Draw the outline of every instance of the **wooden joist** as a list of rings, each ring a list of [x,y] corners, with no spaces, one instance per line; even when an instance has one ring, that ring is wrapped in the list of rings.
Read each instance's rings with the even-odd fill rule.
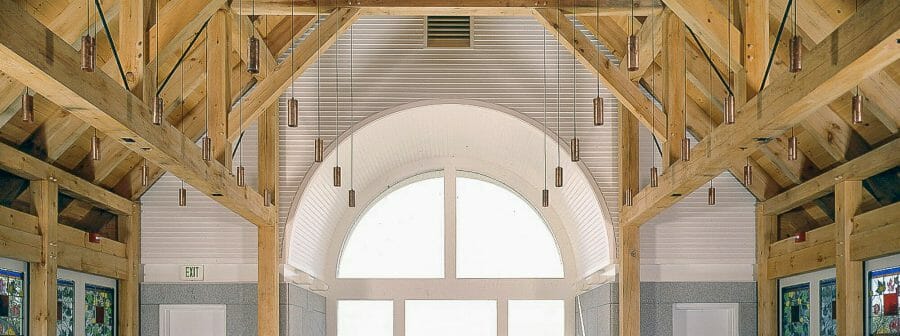
[[[900,202],[896,202],[892,204],[855,216],[852,220],[854,228],[849,241],[850,245],[849,256],[852,260],[860,261],[891,254],[900,253],[900,244],[896,244],[900,239]]]
[[[647,188],[638,194],[633,207],[627,207],[623,210],[621,220],[624,226],[642,224],[725,170],[735,161],[741,161],[761,146],[759,139],[768,139],[779,135],[808,116],[811,112],[851,89],[858,82],[900,59],[900,44],[895,43],[900,36],[900,20],[870,20],[871,17],[900,15],[900,2],[889,0],[871,0],[860,7],[858,14],[851,18],[835,32],[831,43],[822,44],[807,53],[805,70],[797,74],[783,73],[775,76],[770,86],[739,109],[736,125],[721,125],[693,149],[697,153],[707,153],[688,162],[681,161],[672,166],[671,172],[661,177],[657,188]]]
[[[348,5],[361,10],[367,15],[415,15],[498,16],[507,15],[522,16],[529,15],[531,7],[555,7],[557,2],[536,2],[532,0],[508,0],[504,1],[488,0],[461,0],[453,1],[431,0],[358,0],[342,5]],[[234,1],[231,4],[231,9],[243,15],[290,15],[293,1],[295,15],[315,15],[317,10],[315,0],[259,0],[254,3]],[[619,0],[569,0],[558,3],[560,7],[569,14],[575,4],[579,14],[595,14],[599,5],[600,15],[631,15],[631,1]],[[640,16],[647,15],[651,10],[661,8],[661,3],[657,0],[635,0],[635,14]],[[321,12],[331,12],[334,8],[332,3],[326,1],[317,9]]]
[[[149,121],[150,109],[138,98],[121,88],[117,82],[103,74],[82,72],[79,68],[80,54],[21,9],[17,2],[9,0],[0,0],[0,10],[10,14],[0,24],[0,70],[22,82],[70,111],[108,136],[116,138],[128,148],[176,175],[252,223],[260,225],[268,222],[275,214],[274,210],[263,206],[261,196],[254,191],[245,187],[238,187],[228,171],[221,164],[204,162],[196,145],[168,123],[156,127]]]
[[[665,113],[661,111],[654,112],[655,108],[650,99],[644,95],[623,70],[613,65],[609,59],[602,55],[598,54],[597,49],[585,35],[579,31],[573,29],[573,23],[561,11],[550,9],[534,9],[534,17],[570,51],[576,54],[578,60],[590,71],[599,76],[604,85],[616,96],[620,103],[633,113],[642,124],[649,129],[660,139],[666,139],[667,119]]]

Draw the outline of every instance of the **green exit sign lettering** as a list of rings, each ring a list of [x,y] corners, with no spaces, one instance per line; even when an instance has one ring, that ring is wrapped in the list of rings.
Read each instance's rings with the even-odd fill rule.
[[[202,281],[204,276],[204,267],[201,265],[182,265],[181,268],[180,280],[185,281]]]

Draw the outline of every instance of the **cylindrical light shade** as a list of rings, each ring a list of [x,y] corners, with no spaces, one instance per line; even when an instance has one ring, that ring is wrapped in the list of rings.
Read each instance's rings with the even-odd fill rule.
[[[580,150],[579,139],[577,138],[572,138],[570,142],[571,150],[571,160],[572,162],[576,162],[580,160]]]
[[[558,187],[562,187],[563,185],[563,168],[559,166],[555,168],[555,186]]]
[[[716,190],[714,187],[710,187],[708,190],[708,205],[712,205],[711,206],[716,204]]]
[[[91,140],[91,156],[94,161],[97,161],[101,159],[101,157],[100,138],[95,135],[94,135]]]
[[[211,159],[211,139],[207,136],[205,136],[202,140],[202,144],[201,148],[202,152],[202,159],[205,161],[210,161]]]
[[[355,190],[351,189],[348,192],[348,205],[351,209],[352,208],[356,207],[356,194]]]
[[[315,141],[315,146],[314,161],[318,163],[323,161],[324,151],[324,143],[322,139],[318,137]]]
[[[542,192],[542,207],[549,207],[549,190],[547,189],[543,189]]]
[[[152,123],[155,125],[161,125],[164,113],[164,100],[158,96],[153,99],[152,116]]]
[[[795,136],[791,136],[788,140],[788,160],[797,160],[798,155],[798,141],[796,137]]]
[[[93,72],[95,67],[95,38],[89,35],[84,35],[82,38],[81,48],[82,58],[81,70],[88,72]]]
[[[637,71],[639,68],[638,62],[639,60],[638,56],[639,52],[638,47],[638,37],[635,35],[631,35],[628,37],[627,52],[627,71]]]
[[[342,178],[341,168],[340,166],[336,166],[334,167],[333,168],[333,184],[336,188],[341,186]]]
[[[260,58],[260,52],[259,39],[254,36],[249,37],[248,45],[249,49],[248,54],[248,58],[247,71],[252,74],[257,74],[261,71],[259,70]]]
[[[179,191],[179,195],[178,202],[179,206],[183,207],[187,205],[186,189],[184,188],[180,188]]]
[[[149,184],[149,168],[145,161],[141,168],[141,185],[144,186],[148,186]]]
[[[263,196],[264,204],[265,206],[269,206],[273,204],[272,195],[271,191],[267,188],[265,188],[264,191]]]
[[[691,140],[686,137],[682,139],[681,157],[682,156],[682,161],[690,161],[691,157]]]
[[[603,98],[598,96],[594,98],[593,102],[594,106],[594,125],[599,126],[604,124],[604,102]]]
[[[749,187],[752,183],[753,179],[752,175],[753,173],[752,169],[752,165],[750,165],[749,158],[748,159],[746,164],[743,168],[743,181],[745,185]]]
[[[631,188],[626,188],[624,191],[623,200],[623,204],[626,206],[632,206],[633,204],[633,192]]]
[[[657,187],[658,185],[658,169],[655,167],[651,167],[650,172],[650,187]]]
[[[863,118],[862,114],[863,106],[862,96],[856,93],[852,98],[852,124],[860,124],[863,122]]]
[[[289,102],[288,107],[288,114],[287,123],[288,127],[299,127],[299,103],[297,99],[292,98],[287,102]]]
[[[246,181],[245,180],[245,168],[242,166],[238,166],[236,170],[237,170],[236,173],[237,185],[241,187],[245,186]]]
[[[802,38],[799,36],[793,36],[790,42],[790,67],[789,71],[793,73],[800,72],[802,69]]]
[[[34,96],[32,95],[26,90],[26,93],[22,97],[22,108],[23,112],[22,117],[23,121],[28,122],[34,122],[34,103],[33,105]]]
[[[724,103],[723,119],[724,123],[729,125],[735,123],[735,98],[733,94],[729,93],[726,97]]]

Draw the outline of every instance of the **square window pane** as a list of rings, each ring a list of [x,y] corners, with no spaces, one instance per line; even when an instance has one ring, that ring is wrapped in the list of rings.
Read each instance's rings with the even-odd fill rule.
[[[565,332],[565,305],[563,300],[510,300],[508,303],[509,325],[508,336],[563,336]]]
[[[405,310],[406,336],[497,336],[497,314],[495,301],[461,301],[445,300],[439,301],[417,300],[411,300],[405,302]]]
[[[349,301],[343,300],[338,302],[338,319],[337,332],[338,336],[393,336],[393,301]]]

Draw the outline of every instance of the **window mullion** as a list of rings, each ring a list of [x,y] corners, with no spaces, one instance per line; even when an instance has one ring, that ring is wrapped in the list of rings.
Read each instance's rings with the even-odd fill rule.
[[[457,264],[456,259],[456,242],[457,236],[456,213],[456,171],[454,167],[450,166],[444,170],[444,219],[445,225],[444,230],[444,261],[445,279],[456,279],[456,268]]]

